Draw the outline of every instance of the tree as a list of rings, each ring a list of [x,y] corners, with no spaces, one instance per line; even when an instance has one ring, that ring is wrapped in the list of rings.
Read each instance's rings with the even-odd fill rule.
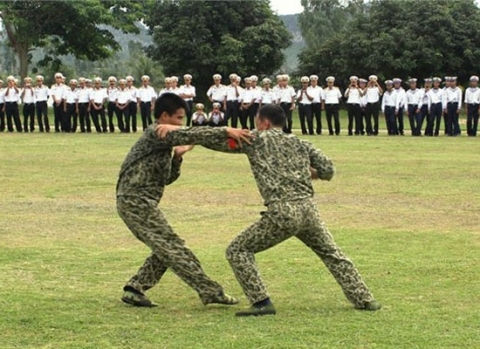
[[[50,62],[62,55],[72,54],[80,59],[99,60],[110,56],[120,47],[108,30],[99,26],[101,24],[110,25],[125,32],[138,32],[138,28],[134,25],[135,21],[143,17],[142,11],[144,7],[141,1],[109,1],[94,0],[72,1],[65,0],[57,1],[8,0],[10,1],[0,1],[0,16],[6,31],[9,43],[13,48],[18,58],[20,67],[20,74],[22,78],[27,75],[31,56],[29,52],[38,47],[44,47],[48,44],[49,50],[45,59],[44,63]]]
[[[284,59],[282,50],[290,45],[291,36],[280,19],[270,9],[268,0],[246,1],[193,1],[161,0],[154,3],[144,22],[150,27],[154,43],[148,51],[152,58],[161,64],[166,75],[175,75],[180,76],[186,72],[193,75],[198,97],[203,99],[214,73],[219,73],[225,77],[234,72],[244,77],[248,74],[269,75],[275,72],[281,66]]]
[[[480,65],[477,58],[480,54],[480,11],[474,0],[462,0],[454,1],[442,0],[432,1],[376,0],[370,2],[368,10],[363,13],[358,13],[338,35],[326,41],[312,54],[303,53],[299,56],[301,73],[312,72],[315,67],[320,67],[320,71],[340,77],[345,83],[349,75],[354,74],[366,77],[370,74],[376,74],[381,79],[398,77],[405,79],[409,77],[423,78],[435,75],[456,75],[461,82],[467,82],[469,75],[479,71]]]

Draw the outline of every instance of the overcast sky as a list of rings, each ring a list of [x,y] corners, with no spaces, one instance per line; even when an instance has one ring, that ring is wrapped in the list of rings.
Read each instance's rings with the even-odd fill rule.
[[[300,13],[303,11],[303,7],[301,5],[301,0],[270,0],[271,5],[272,9],[278,13],[280,15],[293,14]]]

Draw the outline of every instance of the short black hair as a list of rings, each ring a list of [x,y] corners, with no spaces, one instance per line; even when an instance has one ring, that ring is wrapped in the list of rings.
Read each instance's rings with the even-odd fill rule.
[[[156,99],[154,111],[154,115],[157,120],[165,111],[169,115],[173,115],[177,110],[182,108],[186,110],[189,109],[184,99],[177,95],[173,93],[165,93]]]
[[[284,127],[286,123],[286,116],[284,110],[278,105],[269,104],[267,105],[262,106],[258,112],[258,117],[263,120],[265,120],[266,119],[270,121],[273,126],[277,126]]]

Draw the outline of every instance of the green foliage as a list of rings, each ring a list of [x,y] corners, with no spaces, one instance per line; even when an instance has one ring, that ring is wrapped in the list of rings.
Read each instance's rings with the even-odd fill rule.
[[[311,46],[302,52],[299,58],[300,62],[299,68],[301,72],[317,72],[322,75],[333,74],[345,82],[352,73],[364,76],[374,73],[381,79],[397,77],[404,78],[413,77],[422,78],[434,75],[457,75],[461,82],[467,81],[469,76],[479,70],[480,66],[477,58],[480,54],[480,11],[474,0],[446,1],[448,0],[429,1],[377,0],[369,2],[368,11],[357,13],[341,30],[338,34],[325,41],[319,46]]]
[[[270,75],[280,68],[284,59],[282,51],[290,45],[291,36],[280,19],[270,9],[268,0],[253,1],[157,1],[148,12],[145,22],[151,28],[154,43],[149,50],[149,54],[162,65],[166,74],[181,76],[185,73],[190,73],[195,78],[193,82],[197,89],[197,96],[203,99],[206,89],[210,86],[212,74],[217,72],[226,78],[232,71],[242,76],[249,74]]]

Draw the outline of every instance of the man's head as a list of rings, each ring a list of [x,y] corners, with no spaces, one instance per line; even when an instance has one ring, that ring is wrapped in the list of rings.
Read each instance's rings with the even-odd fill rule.
[[[172,84],[172,88],[175,88],[173,89],[177,88],[178,82],[178,77],[176,76],[172,76],[171,78]]]
[[[409,81],[410,89],[415,90],[417,87],[417,79],[415,78],[410,78]]]
[[[470,79],[470,83],[471,87],[476,88],[478,84],[479,78],[478,76],[471,76]]]
[[[393,87],[394,84],[392,80],[387,80],[386,79],[385,84],[387,91],[391,91]]]
[[[262,107],[258,112],[256,119],[256,129],[260,131],[267,130],[273,128],[283,128],[286,122],[286,116],[284,110],[278,105],[269,104]]]
[[[214,102],[212,106],[213,108],[213,112],[219,113],[217,112],[219,112],[221,107],[220,103],[216,102],[215,103]]]
[[[131,76],[127,76],[125,79],[127,83],[127,87],[129,87],[129,88],[133,86],[134,80],[135,79]]]
[[[219,74],[214,74],[213,77],[214,84],[217,86],[219,86],[221,82],[222,76]]]
[[[309,77],[308,76],[305,76],[301,77],[301,79],[302,89],[306,89],[307,88],[310,81]]]
[[[156,99],[154,111],[155,118],[156,118],[158,123],[164,124],[177,125],[182,125],[185,114],[185,110],[187,109],[187,105],[185,101],[179,96],[175,94],[171,93],[163,93],[160,97]]]
[[[457,84],[457,77],[451,77],[450,87],[451,86],[453,88],[455,88]]]
[[[111,75],[108,79],[109,86],[112,88],[115,87],[115,86],[117,82],[117,81],[116,77],[112,76]]]
[[[44,77],[41,75],[37,75],[36,77],[36,81],[38,86],[42,86],[43,85]]]
[[[442,80],[442,79],[438,77],[435,77],[431,80],[433,80],[433,86],[436,90],[437,89],[440,87]]]
[[[401,86],[402,80],[399,78],[394,78],[393,80],[394,88],[397,89],[401,88]]]
[[[192,79],[192,75],[190,74],[185,74],[183,77],[184,81],[187,86],[191,84]]]
[[[101,88],[102,83],[102,79],[100,77],[96,77],[94,80],[94,88],[98,89]]]
[[[58,84],[62,83],[63,77],[62,73],[57,73],[54,75],[55,81]]]

